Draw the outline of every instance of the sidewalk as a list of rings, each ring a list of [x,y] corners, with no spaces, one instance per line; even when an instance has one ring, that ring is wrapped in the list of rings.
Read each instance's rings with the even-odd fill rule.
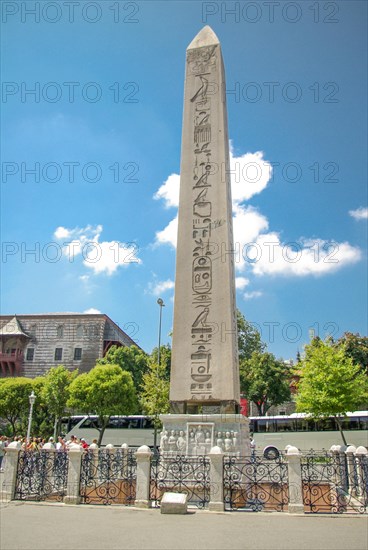
[[[322,550],[368,550],[368,516],[338,516],[306,515],[294,516],[283,513],[249,513],[233,512],[221,513],[198,511],[183,516],[173,515],[162,515],[158,509],[142,510],[129,507],[51,504],[12,501],[0,505],[0,550],[175,550]]]

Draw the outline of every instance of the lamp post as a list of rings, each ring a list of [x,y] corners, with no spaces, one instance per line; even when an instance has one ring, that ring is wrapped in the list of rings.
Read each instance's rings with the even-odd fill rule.
[[[160,308],[159,316],[159,320],[158,343],[158,357],[157,364],[158,362],[157,378],[158,382],[160,364],[161,354],[160,356],[161,338],[162,315],[162,308],[166,306],[165,305],[162,299],[158,297],[157,301],[157,305],[158,304]],[[157,419],[158,415],[157,406],[156,407],[155,417],[154,428],[154,450],[156,454],[157,452]]]
[[[159,319],[159,324],[158,343],[158,366],[160,366],[160,354],[161,338],[161,334],[162,314],[162,308],[166,306],[165,305],[162,299],[160,298],[158,299],[157,300],[157,304],[158,304],[160,308]]]
[[[26,444],[29,444],[31,428],[33,411],[33,407],[36,399],[36,397],[33,390],[29,397],[30,409],[29,414],[28,425],[26,441]]]

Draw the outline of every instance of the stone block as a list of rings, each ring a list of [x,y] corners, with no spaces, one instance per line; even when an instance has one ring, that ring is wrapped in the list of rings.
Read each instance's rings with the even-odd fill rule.
[[[187,495],[182,493],[165,492],[163,496],[160,504],[161,508],[161,514],[187,514]]]

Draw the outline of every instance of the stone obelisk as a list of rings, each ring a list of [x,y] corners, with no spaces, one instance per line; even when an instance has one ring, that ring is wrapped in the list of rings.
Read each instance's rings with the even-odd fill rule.
[[[201,454],[217,443],[228,451],[239,451],[240,439],[248,438],[247,423],[238,413],[240,399],[236,317],[232,213],[224,68],[219,40],[210,27],[206,25],[187,47],[182,140],[178,231],[176,267],[172,360],[170,391],[171,415],[162,415],[165,450],[175,451],[174,439],[185,440],[187,454]],[[167,439],[171,432],[171,448]]]

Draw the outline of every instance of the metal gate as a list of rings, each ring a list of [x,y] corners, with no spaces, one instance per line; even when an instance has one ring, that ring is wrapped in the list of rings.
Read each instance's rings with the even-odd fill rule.
[[[224,501],[226,510],[237,510],[258,512],[259,511],[287,511],[288,501],[289,496],[288,489],[288,469],[283,454],[276,459],[268,460],[259,455],[244,457],[224,457]]]
[[[67,486],[68,464],[68,456],[67,452],[59,451],[39,450],[41,451],[20,451],[18,457],[16,484],[14,498],[21,500],[37,500],[35,501],[47,500],[62,501],[66,494]]]
[[[188,504],[201,509],[207,507],[210,499],[210,463],[208,458],[204,456],[187,456],[166,452],[151,459],[151,473],[150,498],[152,505],[158,507],[162,497],[165,492],[178,492],[187,494],[187,498]]]
[[[80,484],[80,494],[82,503],[91,504],[110,504],[133,505],[135,501],[136,489],[136,460],[133,450],[111,449],[105,448],[97,450],[90,450],[85,453],[82,458]]]
[[[306,512],[319,513],[364,513],[368,505],[368,457],[364,455],[359,456],[347,455],[343,453],[334,453],[322,451],[312,451],[302,458],[301,470],[303,487],[303,498]]]

